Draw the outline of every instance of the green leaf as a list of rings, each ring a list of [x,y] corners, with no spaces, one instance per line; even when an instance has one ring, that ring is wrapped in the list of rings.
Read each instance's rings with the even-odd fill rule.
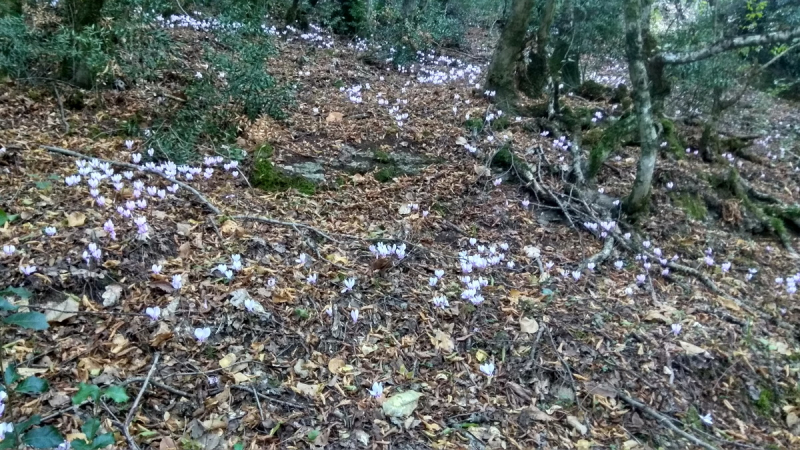
[[[95,418],[90,418],[85,422],[81,428],[82,432],[83,432],[87,439],[92,440],[94,439],[100,426],[100,421]]]
[[[20,377],[16,369],[16,364],[9,364],[4,372],[4,380],[6,387],[8,387],[19,379]]]
[[[40,394],[47,391],[49,388],[49,384],[46,380],[33,376],[31,376],[26,378],[16,386],[16,391],[21,393],[28,394]]]
[[[0,209],[0,226],[2,226],[6,224],[6,222],[13,222],[18,216],[19,215],[7,214],[5,210]]]
[[[311,442],[315,441],[320,434],[320,431],[316,430],[310,430],[307,435],[307,439]]]
[[[26,431],[33,426],[37,425],[41,422],[41,418],[39,415],[35,415],[30,418],[26,420],[15,425],[14,431],[17,432],[22,433]]]
[[[542,294],[546,296],[550,296],[554,295],[554,293],[551,289],[545,288],[542,290]]]
[[[49,189],[52,185],[52,183],[47,181],[40,181],[35,183],[37,189],[44,190],[45,190]]]
[[[24,443],[34,448],[43,449],[56,447],[64,441],[64,438],[56,428],[52,426],[47,426],[33,429],[23,435],[22,439]]]
[[[14,305],[12,305],[9,301],[4,298],[0,298],[0,310],[7,311],[12,311],[17,309],[18,307]]]
[[[71,441],[70,445],[72,450],[91,450],[93,449],[92,445],[86,442],[85,440],[81,439],[76,439],[72,441]]]
[[[101,449],[107,447],[107,446],[115,444],[115,440],[113,434],[109,433],[105,433],[96,437],[92,443],[92,450]]]
[[[0,296],[7,296],[14,295],[23,299],[27,299],[31,297],[32,293],[27,289],[23,287],[8,287],[0,292]]]
[[[27,312],[25,313],[16,313],[6,317],[3,321],[5,324],[16,325],[22,328],[36,330],[43,330],[48,329],[49,325],[44,314],[39,312]]]
[[[9,433],[5,433],[4,440],[0,442],[0,450],[15,449],[18,447],[17,440],[18,442],[18,431],[15,425],[15,429]]]
[[[121,386],[111,386],[104,390],[102,395],[111,399],[118,404],[127,402],[130,399],[126,392],[125,388]]]
[[[100,395],[100,388],[97,386],[92,384],[80,383],[78,392],[72,397],[72,402],[74,405],[78,405],[91,398],[95,401],[97,401]]]
[[[243,450],[244,448],[244,444],[241,442],[234,444],[233,450]]]

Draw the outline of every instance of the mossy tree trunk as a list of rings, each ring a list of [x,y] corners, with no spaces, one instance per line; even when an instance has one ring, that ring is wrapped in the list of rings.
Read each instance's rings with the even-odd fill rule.
[[[529,53],[529,61],[524,74],[520,80],[520,86],[522,91],[531,98],[539,97],[548,82],[552,83],[552,74],[548,62],[550,58],[548,51],[548,47],[550,39],[550,30],[552,26],[556,9],[556,0],[546,0],[544,5],[540,14],[540,21],[536,35],[536,40],[535,45]]]
[[[508,21],[503,29],[487,73],[485,88],[496,92],[495,101],[505,109],[513,109],[519,96],[516,85],[516,70],[517,62],[524,50],[526,33],[535,0],[513,0],[511,12]]]
[[[658,148],[656,131],[653,116],[644,49],[641,23],[644,13],[649,19],[649,0],[626,0],[624,6],[626,53],[628,63],[635,111],[639,129],[641,153],[638,161],[636,175],[631,192],[624,202],[624,208],[628,214],[636,215],[646,211],[649,201]]]
[[[301,0],[293,0],[290,6],[287,10],[285,18],[285,22],[287,25],[292,24],[297,20],[300,6]]]

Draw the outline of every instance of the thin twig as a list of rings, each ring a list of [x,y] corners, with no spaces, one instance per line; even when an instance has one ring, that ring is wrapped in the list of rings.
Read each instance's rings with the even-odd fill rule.
[[[70,130],[70,127],[65,117],[64,108],[62,100],[56,84],[53,84],[53,87],[56,97],[59,108],[60,115],[62,123],[65,129],[65,134],[69,134]]]
[[[268,396],[262,393],[255,391],[251,386],[243,385],[231,385],[230,388],[247,392],[262,398],[268,402],[276,403],[291,407],[300,409],[304,409],[308,408],[308,406],[286,401],[276,399]]]
[[[262,408],[259,396],[254,385],[251,385],[251,388],[256,401],[256,402],[260,415],[262,423],[266,421],[266,417]]]
[[[574,377],[571,371],[570,367],[561,355],[555,343],[549,328],[543,325],[544,329],[545,328],[554,351],[564,369],[566,370],[571,387],[574,394],[577,395],[578,391],[574,381]],[[588,415],[586,411],[583,407],[580,402],[576,402],[582,411],[584,416],[584,424],[586,425],[587,429],[591,429],[591,424],[589,423],[589,419]]]
[[[160,358],[160,352],[155,352],[153,360],[151,367],[135,400],[133,404],[126,417],[123,427],[124,430],[128,430],[130,426],[139,404],[156,369],[158,362]]]
[[[324,238],[336,243],[341,243],[340,241],[332,237],[328,234],[312,226],[302,223],[286,222],[274,219],[258,216],[252,216],[240,215],[238,216],[232,216],[231,219],[236,220],[246,220],[259,222],[290,227],[307,229],[316,233]],[[350,238],[361,239],[360,237],[348,235],[342,235]]]
[[[141,450],[135,440],[131,435],[127,427],[121,422],[119,420],[110,409],[106,403],[101,399],[100,404],[113,419],[112,423],[119,428],[123,433],[129,445],[131,450]]]
[[[693,443],[708,450],[717,450],[717,448],[707,443],[695,436],[686,432],[678,427],[666,416],[651,408],[642,402],[634,399],[619,391],[618,390],[617,396],[624,401],[634,407],[640,410],[673,431],[677,433]]]
[[[149,384],[157,387],[174,394],[187,398],[192,398],[192,394],[185,392],[155,380],[150,380]],[[143,382],[146,380],[144,377],[137,377],[123,381],[122,386],[134,383]]]
[[[51,152],[82,159],[88,160],[93,159],[110,164],[115,166],[122,167],[141,172],[153,174],[161,177],[191,192],[203,204],[217,216],[222,214],[221,210],[214,205],[202,195],[199,191],[187,184],[177,180],[157,171],[148,169],[138,165],[88,156],[82,154],[74,151],[58,147],[41,145],[41,147]]]

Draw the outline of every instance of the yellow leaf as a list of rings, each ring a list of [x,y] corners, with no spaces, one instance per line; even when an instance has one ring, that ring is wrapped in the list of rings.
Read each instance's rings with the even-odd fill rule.
[[[221,225],[220,230],[222,234],[231,234],[235,233],[238,229],[238,225],[235,221],[231,220],[227,220]]]
[[[477,350],[476,355],[475,355],[477,360],[482,363],[488,359],[488,354],[482,350]]]
[[[346,365],[346,362],[341,358],[336,357],[331,359],[328,363],[328,368],[330,372],[334,374],[338,373],[340,369]]]
[[[533,334],[538,332],[539,328],[538,322],[532,318],[521,317],[519,321],[520,327],[521,332],[526,333]]]
[[[69,227],[76,227],[81,226],[85,223],[86,215],[80,212],[71,212],[67,217],[67,222]]]
[[[219,362],[220,367],[224,369],[229,367],[237,361],[237,358],[235,354],[231,353],[228,354],[224,356]]]

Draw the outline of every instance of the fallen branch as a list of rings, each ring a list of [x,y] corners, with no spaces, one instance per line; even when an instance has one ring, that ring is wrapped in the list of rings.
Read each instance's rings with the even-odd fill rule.
[[[708,450],[716,450],[718,449],[695,436],[686,432],[675,425],[670,418],[651,408],[645,404],[626,395],[618,390],[617,396],[624,401],[633,407],[638,409],[676,433],[682,436],[696,445],[700,446]]]
[[[229,217],[233,220],[242,220],[253,221],[277,225],[296,228],[302,228],[313,232],[335,243],[341,243],[339,240],[335,239],[328,234],[312,226],[303,223],[287,222],[269,218],[258,216],[239,215]],[[361,237],[350,235],[341,235],[349,238],[362,239]]]
[[[139,404],[156,369],[161,354],[157,351],[154,355],[151,367],[133,404],[126,417],[125,422],[121,425],[127,437],[129,437],[127,429],[128,430],[138,408]],[[136,443],[129,442],[133,445]]]
[[[286,401],[280,400],[267,396],[266,394],[260,393],[255,390],[255,386],[239,385],[231,385],[230,388],[233,389],[238,390],[252,394],[262,398],[266,401],[296,408],[301,409],[305,409],[309,406]]]
[[[187,184],[169,177],[164,174],[138,165],[88,156],[83,154],[66,149],[58,147],[41,145],[41,147],[51,152],[85,160],[96,160],[113,165],[113,166],[122,167],[141,172],[157,175],[189,191],[203,204],[216,215],[222,215],[221,211],[203,196],[199,191]]]

